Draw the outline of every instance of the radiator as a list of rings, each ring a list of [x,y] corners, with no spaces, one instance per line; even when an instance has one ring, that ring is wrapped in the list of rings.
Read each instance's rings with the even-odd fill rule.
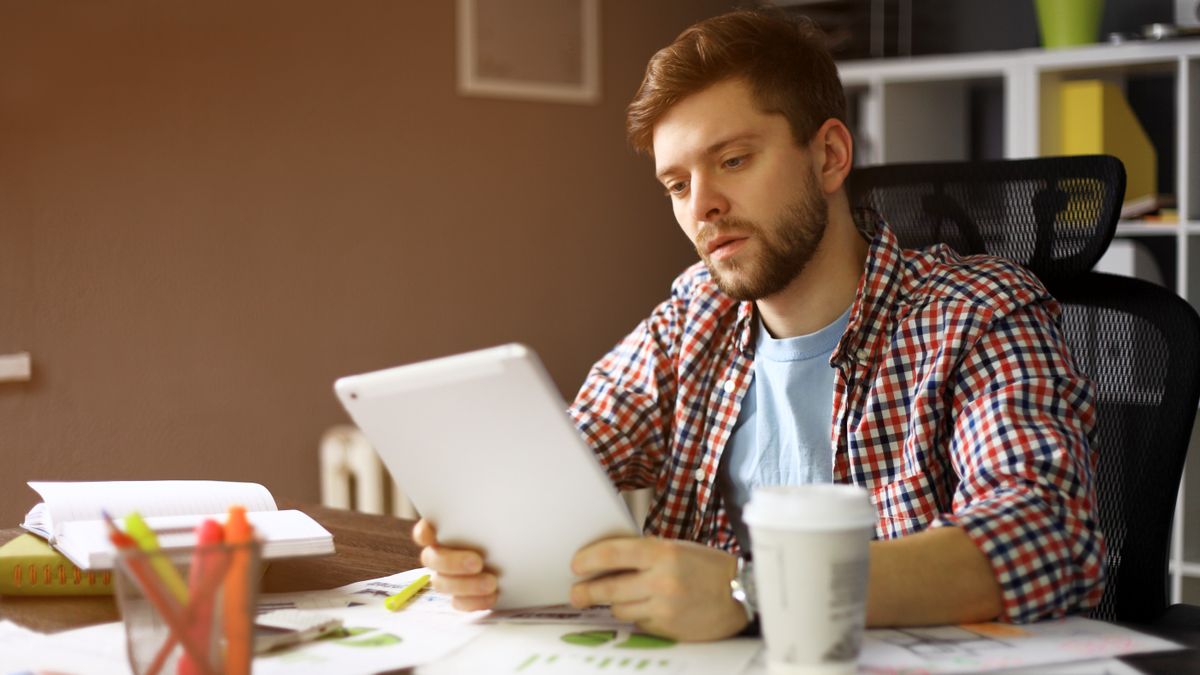
[[[388,504],[390,500],[392,514],[402,518],[417,518],[417,512],[405,495],[391,479],[377,453],[365,436],[353,425],[337,425],[324,432],[320,445],[321,501],[326,506],[349,509],[372,514],[389,513]]]

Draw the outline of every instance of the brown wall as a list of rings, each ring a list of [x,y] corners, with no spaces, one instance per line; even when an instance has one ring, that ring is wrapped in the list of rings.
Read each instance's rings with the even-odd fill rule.
[[[634,156],[623,141],[622,112],[649,55],[689,23],[729,5],[715,0],[604,0],[602,7],[603,102],[586,106],[459,97],[455,92],[454,2],[393,0],[214,0],[185,2],[0,2],[0,354],[28,349],[34,357],[33,382],[0,385],[0,526],[13,526],[36,499],[25,480],[207,478],[262,481],[279,497],[318,499],[317,441],[323,429],[346,419],[330,390],[339,375],[515,340],[537,348],[565,395],[573,394],[590,364],[666,295],[669,280],[695,257],[675,226],[646,159]]]

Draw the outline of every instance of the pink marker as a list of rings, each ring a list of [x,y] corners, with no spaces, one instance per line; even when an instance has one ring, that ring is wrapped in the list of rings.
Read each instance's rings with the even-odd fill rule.
[[[201,668],[186,651],[177,665],[177,675],[198,675],[209,670],[216,653],[210,644],[213,618],[213,603],[217,588],[227,568],[226,552],[218,547],[225,539],[224,528],[215,520],[206,519],[196,527],[196,546],[189,574],[189,601],[186,616],[187,631],[195,644],[201,645],[209,657],[209,661]]]

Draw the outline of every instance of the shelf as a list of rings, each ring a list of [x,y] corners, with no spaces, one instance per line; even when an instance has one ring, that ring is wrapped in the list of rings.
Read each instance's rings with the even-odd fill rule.
[[[1181,223],[1167,223],[1145,222],[1133,220],[1124,220],[1119,222],[1116,231],[1116,236],[1173,236],[1182,233],[1189,235],[1200,235],[1200,221],[1185,221]]]
[[[1116,232],[1116,236],[1177,236],[1180,232],[1181,228],[1178,223],[1145,223],[1134,221],[1120,221],[1117,226]]]
[[[1182,562],[1171,561],[1169,568],[1172,573],[1177,573],[1187,577],[1195,577],[1200,578],[1200,563],[1186,561]]]
[[[1041,71],[1063,71],[1118,68],[1139,70],[1157,65],[1167,66],[1176,63],[1178,59],[1200,57],[1200,40],[1173,40],[1162,42],[1137,42],[1118,45],[1100,44],[1076,48],[1048,50],[1030,49],[955,55],[926,56],[897,59],[876,59],[845,61],[838,64],[843,83],[848,87],[860,86],[883,80],[890,82],[933,80],[956,80],[999,76],[1018,68],[1031,68]]]
[[[1099,79],[1122,86],[1136,112],[1154,111],[1156,127],[1148,130],[1159,152],[1160,193],[1175,195],[1180,222],[1121,221],[1115,235],[1126,240],[1140,239],[1138,249],[1151,256],[1165,285],[1200,308],[1200,38],[1048,50],[1038,49],[838,62],[839,73],[846,90],[855,139],[855,158],[859,165],[1033,157],[1056,153],[1061,135],[1061,85],[1075,79]],[[1194,468],[1190,482],[1185,476],[1181,490],[1181,507],[1177,509],[1171,555],[1171,598],[1177,603],[1185,590],[1200,599],[1200,484]],[[1193,439],[1192,455],[1200,451],[1200,436]]]

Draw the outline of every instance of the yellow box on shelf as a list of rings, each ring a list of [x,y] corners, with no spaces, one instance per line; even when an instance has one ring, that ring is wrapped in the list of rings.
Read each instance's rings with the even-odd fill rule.
[[[1157,206],[1157,159],[1155,150],[1141,124],[1130,108],[1120,88],[1112,83],[1099,80],[1064,81],[1060,86],[1061,133],[1059,153],[1064,155],[1109,154],[1118,157],[1125,165],[1127,180],[1122,216],[1127,217],[1153,211]]]
[[[112,576],[111,570],[82,571],[49,545],[46,541],[32,534],[22,534],[0,547],[0,595],[109,595],[113,593]]]

